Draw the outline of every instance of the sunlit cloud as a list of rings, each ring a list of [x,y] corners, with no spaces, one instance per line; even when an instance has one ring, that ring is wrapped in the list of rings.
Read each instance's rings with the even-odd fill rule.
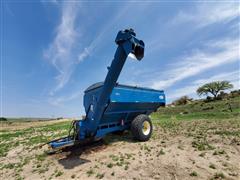
[[[62,12],[60,24],[57,26],[56,30],[56,34],[54,39],[52,43],[51,42],[48,49],[44,51],[44,57],[49,60],[51,64],[55,67],[58,72],[58,74],[56,77],[57,84],[56,86],[51,93],[53,94],[57,91],[65,86],[69,80],[70,77],[73,71],[74,61],[75,60],[72,54],[73,48],[76,42],[77,37],[79,32],[76,31],[75,25],[78,11],[79,7],[79,4],[75,3],[63,3],[62,6]]]

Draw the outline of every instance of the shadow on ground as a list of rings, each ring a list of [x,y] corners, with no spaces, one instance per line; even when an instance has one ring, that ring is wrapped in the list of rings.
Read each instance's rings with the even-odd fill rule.
[[[49,155],[53,156],[53,158],[58,159],[59,164],[60,164],[66,169],[72,169],[83,164],[90,162],[89,160],[80,157],[84,154],[89,154],[100,151],[107,148],[107,146],[112,144],[116,142],[122,142],[120,141],[132,143],[138,142],[133,139],[133,138],[130,132],[126,131],[126,132],[114,134],[110,134],[100,140],[92,142],[88,142],[83,144],[73,145],[75,146],[66,147],[60,150],[52,152],[49,152]]]

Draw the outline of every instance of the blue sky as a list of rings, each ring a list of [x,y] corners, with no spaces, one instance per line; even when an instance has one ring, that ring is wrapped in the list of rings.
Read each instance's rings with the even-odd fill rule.
[[[165,1],[151,2],[119,2],[107,1],[103,2],[95,1],[91,2],[33,1],[1,1],[1,112],[1,116],[22,117],[56,117],[60,116],[67,117],[78,117],[84,114],[83,103],[83,90],[93,83],[104,80],[107,71],[106,67],[111,63],[116,47],[114,40],[119,29],[134,28],[138,38],[144,40],[146,46],[144,59],[139,62],[129,57],[120,76],[119,83],[142,86],[165,90],[168,102],[184,95],[198,98],[195,92],[197,88],[205,83],[217,80],[229,80],[234,84],[235,89],[239,88],[239,22],[240,14],[238,1],[194,2],[180,1],[169,2]]]

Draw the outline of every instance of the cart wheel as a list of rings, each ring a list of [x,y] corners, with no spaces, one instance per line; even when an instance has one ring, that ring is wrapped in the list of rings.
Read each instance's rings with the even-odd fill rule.
[[[152,124],[151,120],[148,116],[144,114],[140,114],[132,121],[131,126],[131,131],[134,137],[135,138],[140,141],[148,141],[150,139],[152,132]]]

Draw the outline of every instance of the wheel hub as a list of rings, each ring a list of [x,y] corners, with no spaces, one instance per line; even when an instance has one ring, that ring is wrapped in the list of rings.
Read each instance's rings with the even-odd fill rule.
[[[148,135],[150,133],[151,127],[149,122],[147,121],[145,121],[143,122],[142,131],[144,135]]]

